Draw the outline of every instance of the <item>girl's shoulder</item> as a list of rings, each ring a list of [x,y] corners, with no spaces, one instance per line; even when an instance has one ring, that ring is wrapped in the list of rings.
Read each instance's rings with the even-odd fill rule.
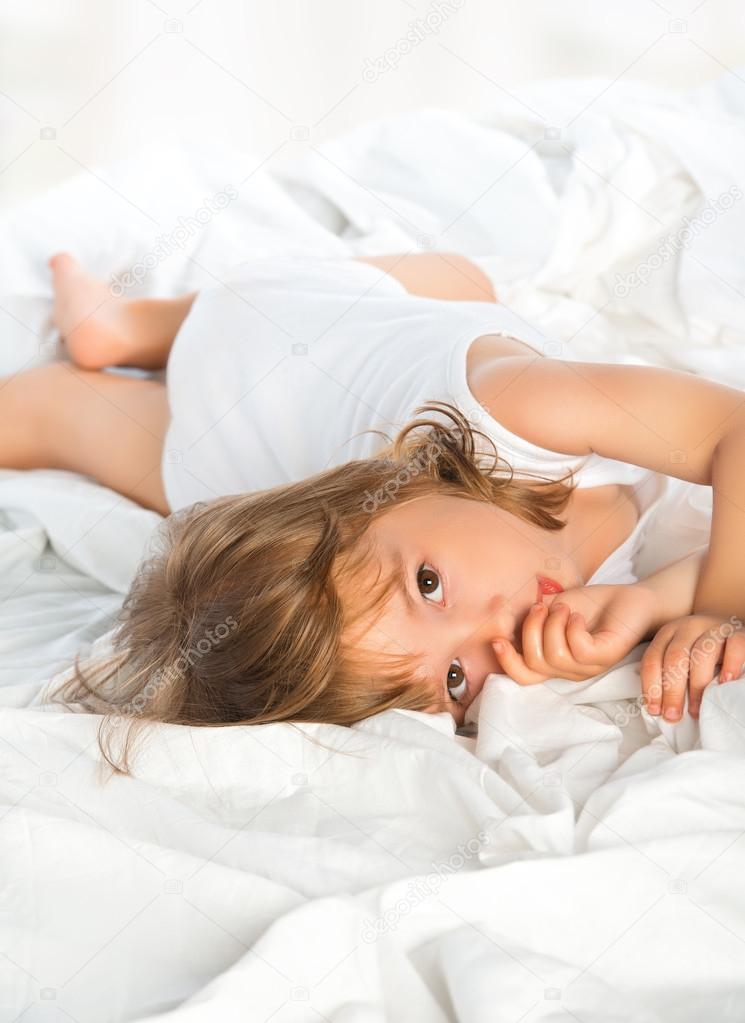
[[[508,357],[517,356],[534,356],[542,358],[543,354],[530,345],[516,338],[494,333],[478,336],[469,346],[467,352],[467,370],[469,381],[475,381],[477,375],[490,371],[498,360]]]

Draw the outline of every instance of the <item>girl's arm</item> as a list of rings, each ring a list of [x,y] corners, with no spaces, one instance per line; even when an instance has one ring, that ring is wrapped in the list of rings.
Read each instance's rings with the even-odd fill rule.
[[[742,413],[745,395],[740,393],[740,406],[731,413],[726,431],[716,444],[711,466],[711,479],[713,487],[713,504],[709,551],[695,595],[694,609],[697,613],[724,616],[734,614],[741,620],[745,619],[745,430]]]
[[[713,511],[710,539],[694,601],[694,612],[745,618],[745,395],[742,391],[681,371],[655,367],[547,359],[517,356],[497,359],[480,373],[474,395],[477,401],[511,431],[542,447],[569,454],[600,454],[695,483],[713,486]]]
[[[651,640],[661,627],[668,622],[691,614],[694,609],[695,595],[702,568],[707,555],[707,547],[703,546],[683,558],[664,566],[632,585],[637,588],[649,592],[653,597],[654,613],[644,640]]]

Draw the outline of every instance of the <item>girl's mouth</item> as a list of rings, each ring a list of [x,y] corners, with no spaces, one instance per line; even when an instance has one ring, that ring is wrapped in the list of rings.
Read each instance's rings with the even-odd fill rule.
[[[540,603],[543,596],[547,594],[551,595],[563,592],[563,588],[560,583],[547,577],[537,576],[537,602]]]

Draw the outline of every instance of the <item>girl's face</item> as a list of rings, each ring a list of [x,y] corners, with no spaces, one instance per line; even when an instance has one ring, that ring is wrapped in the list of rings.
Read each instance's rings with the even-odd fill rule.
[[[508,637],[520,652],[520,625],[531,607],[538,599],[538,577],[548,577],[566,589],[583,583],[576,563],[567,551],[566,530],[546,530],[488,503],[446,495],[427,495],[408,504],[393,507],[375,520],[369,531],[379,550],[384,575],[395,570],[399,558],[406,577],[406,593],[394,590],[377,623],[365,633],[365,646],[384,652],[415,654],[415,667],[430,682],[434,699],[447,694],[456,724],[462,724],[467,707],[479,693],[488,674],[502,670],[492,644],[501,636]],[[435,702],[430,711],[439,710]]]

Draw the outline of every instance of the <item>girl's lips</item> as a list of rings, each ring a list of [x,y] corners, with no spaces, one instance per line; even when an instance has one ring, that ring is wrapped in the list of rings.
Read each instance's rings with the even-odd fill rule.
[[[548,594],[556,594],[564,591],[560,583],[547,577],[537,576],[537,602],[541,602],[542,596]]]

